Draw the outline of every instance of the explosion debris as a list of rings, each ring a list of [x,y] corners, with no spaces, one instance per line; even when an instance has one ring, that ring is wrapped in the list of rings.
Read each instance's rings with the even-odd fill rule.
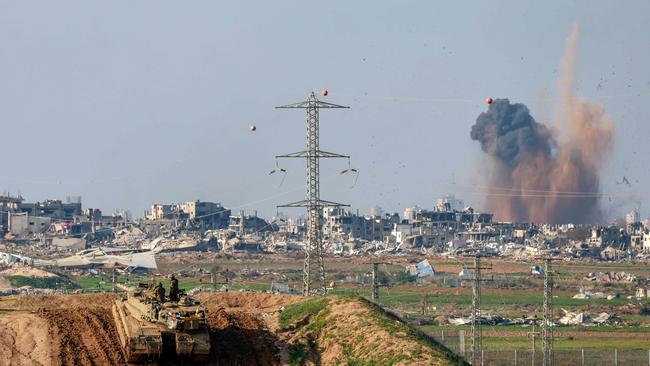
[[[508,99],[495,99],[486,112],[480,114],[471,130],[471,138],[480,142],[482,149],[493,161],[489,177],[490,187],[486,194],[488,208],[501,220],[552,223],[570,222],[581,223],[600,222],[602,213],[599,204],[600,194],[600,175],[603,164],[612,149],[613,140],[613,123],[605,113],[602,105],[575,98],[572,92],[575,81],[575,69],[576,47],[579,34],[577,26],[567,40],[565,55],[562,61],[563,75],[559,82],[561,100],[558,106],[553,130],[535,120],[525,105],[517,103],[511,104]]]

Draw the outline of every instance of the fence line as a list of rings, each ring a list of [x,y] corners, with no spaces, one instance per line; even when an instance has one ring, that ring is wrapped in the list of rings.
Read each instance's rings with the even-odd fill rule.
[[[554,366],[570,366],[574,365],[583,366],[637,366],[650,365],[650,349],[577,349],[554,349]],[[535,366],[542,365],[543,357],[541,346],[534,351],[530,349],[511,349],[491,350],[484,348],[484,366],[490,366]],[[462,356],[468,356],[471,351],[468,347],[471,343],[471,334],[462,330],[456,331],[443,330],[434,332],[428,331],[426,333],[451,350]]]

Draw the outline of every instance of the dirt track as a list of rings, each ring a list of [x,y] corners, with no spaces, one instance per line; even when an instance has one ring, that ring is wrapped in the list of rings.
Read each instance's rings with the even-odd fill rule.
[[[93,309],[82,308],[78,309],[40,309],[38,315],[47,321],[52,344],[54,345],[52,352],[52,364],[57,365],[118,365],[125,364],[125,358],[119,344],[115,341],[118,337],[115,328],[112,315],[109,309],[101,308]]]

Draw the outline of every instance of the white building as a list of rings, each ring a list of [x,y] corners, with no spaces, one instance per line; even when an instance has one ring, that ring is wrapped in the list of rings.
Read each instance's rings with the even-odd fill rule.
[[[449,194],[437,200],[434,207],[436,211],[440,212],[451,211],[462,211],[464,207],[464,204],[462,200],[456,198],[454,195]]]
[[[640,222],[640,215],[638,211],[634,210],[626,214],[626,224],[627,226],[635,224]]]
[[[413,235],[413,227],[409,224],[394,224],[393,230],[390,234],[395,237],[395,240],[396,244],[402,244],[405,240],[409,236]]]
[[[643,244],[642,248],[643,252],[648,253],[650,253],[650,232],[649,230],[645,230],[643,235],[642,242]]]

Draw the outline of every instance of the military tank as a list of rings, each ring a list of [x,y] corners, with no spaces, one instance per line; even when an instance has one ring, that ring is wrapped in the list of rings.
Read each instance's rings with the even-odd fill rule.
[[[164,354],[175,354],[182,359],[187,359],[194,363],[207,362],[210,351],[210,338],[206,318],[207,311],[201,303],[182,293],[177,301],[172,301],[163,295],[159,296],[151,286],[142,283],[137,287],[124,287],[125,294],[113,304],[112,310],[121,346],[125,351],[128,363],[140,363],[145,361],[158,359]]]

